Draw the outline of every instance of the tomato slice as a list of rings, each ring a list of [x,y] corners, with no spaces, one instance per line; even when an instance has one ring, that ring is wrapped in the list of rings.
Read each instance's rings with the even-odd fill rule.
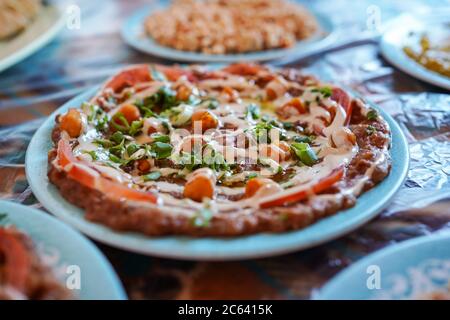
[[[105,84],[104,88],[111,88],[115,92],[121,92],[124,88],[132,86],[140,82],[146,82],[152,80],[150,71],[149,66],[145,64],[136,65],[124,70],[118,74],[114,76]]]
[[[309,187],[290,194],[282,195],[278,198],[260,203],[260,208],[267,208],[275,206],[280,206],[304,200],[311,194],[318,194],[326,190],[340,180],[341,180],[344,174],[344,168],[345,167],[341,166],[332,171],[329,175],[317,181],[318,182]]]
[[[67,140],[61,138],[58,142],[57,153],[58,159],[58,163],[61,167],[65,168],[68,165],[77,161],[73,155],[70,145]]]
[[[84,169],[81,165],[88,165],[76,159],[73,155],[69,142],[61,138],[58,143],[58,148],[57,152],[60,165],[65,168],[69,177],[74,180],[87,187],[104,192],[105,194],[118,200],[125,199],[136,201],[148,201],[152,203],[158,203],[158,197],[154,194],[150,192],[146,192],[133,189],[116,182],[107,179],[101,176],[96,171]]]
[[[5,261],[4,268],[4,277],[6,284],[12,286],[22,293],[25,289],[28,276],[31,269],[31,262],[24,244],[18,239],[11,232],[4,228],[0,228],[0,252],[4,257]]]
[[[228,66],[223,69],[223,70],[232,74],[246,76],[251,76],[256,75],[261,69],[262,71],[262,67],[258,65],[249,63],[236,63]]]
[[[346,116],[345,125],[348,125],[350,122],[350,120],[352,112],[352,105],[350,96],[343,90],[341,88],[335,87],[332,90],[332,92],[331,99],[341,105],[344,109],[346,113]]]
[[[157,203],[158,199],[156,195],[150,192],[146,192],[130,188],[121,184],[112,181],[104,178],[100,178],[99,183],[99,189],[104,192],[118,200],[126,199],[136,201],[147,201],[153,203]]]
[[[182,76],[186,76],[189,81],[191,82],[195,82],[198,80],[192,72],[179,67],[171,67],[159,65],[155,67],[157,68],[157,70],[161,72],[166,76],[168,80],[172,81],[176,81]]]

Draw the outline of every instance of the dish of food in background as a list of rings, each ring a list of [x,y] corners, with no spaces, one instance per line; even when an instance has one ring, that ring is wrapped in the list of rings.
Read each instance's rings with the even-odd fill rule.
[[[41,1],[26,0],[22,1],[0,0],[0,72],[21,61],[40,49],[56,36],[57,32],[63,27],[64,23],[63,15],[57,7],[52,5],[41,5]]]
[[[41,0],[24,0],[20,1],[14,0],[0,0],[0,40],[3,40],[13,36],[22,31],[34,20],[36,16],[42,8],[42,4]]]
[[[430,70],[450,78],[450,32],[447,31],[446,38],[434,39],[427,34],[423,34],[420,38],[419,45],[418,43],[419,48],[414,48],[410,46],[406,46],[402,49],[409,57]],[[450,23],[448,26],[448,31],[450,31]],[[416,35],[412,34],[411,36],[417,37]]]
[[[425,15],[405,15],[401,16],[390,23],[380,42],[381,52],[386,59],[393,65],[412,76],[427,82],[442,87],[450,91],[450,10],[444,10],[442,11],[429,13]]]
[[[450,269],[450,253],[448,249],[450,244],[450,234],[446,233],[429,235],[405,241],[378,251],[358,261],[338,274],[322,288],[318,292],[315,298],[325,300],[336,300],[340,299],[349,300],[385,299],[390,300],[419,299],[445,300],[450,298],[449,291]]]
[[[257,61],[270,60],[283,57],[291,53],[316,51],[327,46],[333,42],[335,37],[333,25],[329,19],[321,15],[310,12],[294,2],[290,3],[284,0],[232,1],[210,1],[206,4],[199,1],[185,0],[176,2],[169,6],[168,2],[152,5],[139,10],[126,21],[122,29],[122,35],[126,42],[138,50],[154,55],[178,61],[217,62]]]
[[[64,130],[60,129],[62,118],[59,116],[65,114],[65,119],[77,118],[76,109],[66,112],[71,108],[82,105],[86,101],[102,101],[106,103],[114,103],[109,99],[105,100],[103,94],[108,90],[112,95],[111,86],[120,91],[124,90],[130,92],[125,96],[137,98],[137,94],[146,95],[149,94],[154,98],[148,98],[146,102],[156,101],[153,94],[157,93],[158,101],[172,101],[173,103],[168,109],[177,108],[176,97],[169,93],[175,93],[174,88],[166,88],[164,95],[160,89],[150,94],[150,86],[157,83],[148,79],[153,76],[161,81],[162,74],[166,73],[166,77],[170,78],[176,81],[181,75],[185,75],[178,82],[179,86],[183,81],[187,83],[187,79],[215,76],[208,82],[216,82],[219,87],[226,83],[233,84],[232,78],[241,78],[240,85],[254,87],[253,81],[248,83],[249,77],[257,77],[254,72],[261,72],[269,76],[274,76],[284,83],[294,82],[289,76],[299,82],[306,81],[311,81],[309,88],[305,88],[318,96],[318,101],[329,101],[333,93],[333,88],[318,90],[318,88],[324,88],[314,78],[302,76],[298,71],[272,71],[260,66],[246,65],[235,65],[222,70],[211,71],[195,68],[188,69],[160,67],[155,66],[150,69],[146,66],[137,66],[126,70],[117,77],[113,78],[102,90],[94,89],[66,104],[46,121],[33,138],[28,149],[26,162],[27,174],[29,181],[35,195],[50,211],[89,235],[97,239],[119,247],[143,253],[172,257],[190,259],[207,259],[211,260],[228,259],[237,259],[241,258],[266,256],[308,247],[325,241],[355,228],[371,218],[383,208],[402,183],[406,175],[408,159],[408,153],[405,140],[397,124],[384,112],[374,107],[359,102],[356,106],[351,104],[355,109],[354,115],[358,121],[371,121],[373,125],[362,125],[361,128],[374,127],[374,138],[378,136],[376,127],[378,122],[382,125],[385,119],[392,134],[392,146],[390,150],[393,166],[389,176],[375,188],[365,193],[356,201],[356,205],[352,209],[342,210],[338,214],[325,218],[303,230],[278,234],[264,234],[247,237],[223,238],[208,238],[204,239],[174,236],[155,238],[128,232],[117,232],[99,224],[87,221],[84,216],[84,211],[67,202],[64,197],[89,210],[88,218],[101,222],[116,228],[140,231],[149,234],[170,234],[179,233],[201,235],[235,235],[267,231],[280,231],[303,227],[313,222],[314,219],[294,219],[297,223],[290,224],[288,219],[275,219],[279,216],[271,208],[259,210],[265,214],[259,214],[257,210],[250,209],[254,214],[249,214],[249,221],[242,213],[246,208],[236,210],[236,215],[219,214],[215,216],[209,214],[213,210],[204,207],[208,210],[191,210],[202,207],[207,203],[195,202],[187,192],[186,197],[191,199],[186,201],[186,214],[176,214],[176,206],[173,207],[174,212],[164,216],[159,213],[165,210],[170,211],[170,207],[166,208],[157,204],[152,204],[153,199],[161,197],[163,201],[178,201],[169,193],[164,195],[160,193],[156,196],[152,190],[148,191],[132,189],[128,189],[114,183],[114,188],[102,188],[112,180],[100,178],[101,182],[94,182],[94,187],[102,187],[90,195],[85,192],[84,186],[79,186],[80,183],[73,180],[54,166],[54,156],[59,153],[61,159],[65,157],[63,150],[67,151],[67,159],[77,160],[72,155],[72,147],[65,142],[68,134],[68,126]],[[109,216],[101,213],[111,213],[105,206],[114,206],[118,203],[113,199],[117,196],[122,199],[122,191],[131,196],[137,195],[144,203],[138,203],[133,200],[121,202],[120,212],[128,212],[123,215],[115,215],[118,224],[114,225],[114,219],[104,219]],[[341,199],[333,206],[327,209],[327,199],[323,201],[322,205],[314,211],[320,214],[330,214],[354,204],[354,197],[337,197]],[[57,184],[62,190],[63,196],[53,184],[49,182],[47,175],[49,166],[45,151],[54,148],[51,138],[53,130],[53,138],[61,148],[56,148],[56,154],[52,151],[50,168],[54,168],[49,172],[53,182]],[[158,140],[150,143],[150,152],[157,154],[161,143],[168,144],[167,135],[157,133],[152,139],[157,136]],[[155,184],[162,175],[162,172],[153,171],[137,177],[137,178],[148,177],[144,184]],[[85,120],[89,121],[93,120],[103,122],[108,125],[109,121],[103,121],[103,115],[108,115],[100,108],[94,107],[96,116]],[[308,206],[298,203],[298,218],[307,217],[307,211],[312,213],[311,209],[308,211]],[[348,99],[337,99],[339,103],[348,107],[350,100],[344,91],[338,90],[341,98],[347,97]],[[314,153],[312,148],[307,148],[310,152],[288,153],[292,157],[305,157]],[[91,155],[98,147],[81,153],[84,160],[92,161]],[[96,208],[92,207],[87,208],[91,200],[95,200],[96,197],[103,199]],[[204,111],[220,111],[220,108],[213,108],[209,109],[203,101],[199,105],[204,104],[198,108]],[[243,113],[248,114],[240,122],[247,124],[250,116],[254,112],[246,112],[248,106],[246,104]],[[142,131],[143,126],[138,126],[138,122],[131,121],[131,123],[127,120],[129,127]],[[169,182],[159,184],[179,189],[184,187]],[[332,177],[342,177],[333,173],[341,173],[340,169],[336,171],[332,170],[327,174]],[[252,72],[246,76],[233,75],[233,71],[239,74],[245,70]],[[71,196],[69,192],[63,191],[70,185],[78,188],[76,192],[72,188]],[[389,169],[385,167],[379,173],[385,172],[378,177],[381,181]],[[198,219],[192,219],[196,212],[207,212],[208,215],[198,215]],[[259,82],[263,89],[272,81],[266,78],[266,82]],[[255,107],[255,113],[264,116],[265,111]],[[88,173],[84,182],[100,181],[96,178],[91,180]],[[119,161],[122,156],[128,157],[124,152],[119,156],[111,157]],[[309,198],[301,187],[301,192],[295,194]],[[239,96],[239,92],[232,88],[226,90]],[[309,144],[305,141],[298,141],[299,146],[305,146]],[[56,127],[60,130],[54,130],[55,125],[54,121],[58,116],[59,122]],[[359,112],[366,108],[369,112],[364,116]],[[245,182],[237,191],[242,195]],[[86,111],[91,110],[90,104],[85,104]],[[234,205],[232,199],[221,199]],[[143,111],[148,108],[144,105],[138,104]],[[119,170],[109,167],[108,171],[117,172]],[[295,209],[288,216],[296,217]],[[367,137],[371,134],[366,130],[362,130]],[[385,159],[378,164],[389,164]],[[382,151],[383,147],[380,145],[380,153],[389,156]],[[114,134],[114,139],[119,135],[117,129]],[[313,187],[315,193],[323,191]],[[131,87],[139,87],[136,93]],[[135,223],[141,219],[147,223]],[[282,74],[289,79],[281,80]],[[369,189],[373,184],[367,180]],[[190,102],[192,98],[192,91],[188,98]],[[152,145],[160,142],[156,149]],[[270,90],[261,90],[261,92],[273,92]],[[159,112],[159,107],[151,112]],[[71,178],[78,175],[70,173]],[[292,202],[303,200],[295,198]],[[224,75],[228,80],[219,78]],[[292,112],[296,112],[297,108],[293,107]],[[154,215],[153,222],[148,220]],[[169,81],[168,85],[173,85],[173,81]],[[178,112],[176,118],[182,118]],[[78,168],[78,164],[69,166]],[[134,210],[128,210],[132,205]],[[331,89],[331,96],[327,94]],[[120,193],[110,191],[114,189]],[[135,208],[136,215],[132,215]],[[244,197],[243,200],[251,203]],[[344,199],[351,200],[345,203]],[[185,106],[183,110],[190,109]],[[244,182],[251,181],[246,178]],[[273,207],[280,206],[275,203]],[[118,141],[120,146],[123,141]],[[272,88],[273,83],[267,89]],[[194,98],[192,102],[199,100]],[[165,142],[159,140],[165,138]],[[330,179],[322,179],[326,182]],[[317,185],[325,185],[322,182]],[[317,184],[311,183],[312,187]],[[348,206],[341,207],[346,203]],[[262,202],[254,200],[255,203]],[[366,119],[367,115],[371,119]],[[326,96],[321,98],[322,94]],[[184,179],[182,184],[186,183]],[[286,107],[286,111],[290,108]]]
[[[168,8],[153,12],[145,19],[145,30],[147,35],[163,46],[170,47],[178,50],[198,52],[209,54],[226,54],[241,53],[293,47],[296,42],[312,36],[318,28],[315,18],[303,6],[283,0],[230,0],[226,1],[216,0],[197,1],[193,0],[179,0],[173,2]]]
[[[5,201],[0,201],[0,263],[0,300],[7,299],[53,300],[68,299],[122,299],[126,298],[120,283],[109,263],[93,244],[69,227],[47,214],[23,205]],[[80,274],[79,278],[75,280],[76,272]],[[76,287],[70,287],[66,284],[69,283]]]

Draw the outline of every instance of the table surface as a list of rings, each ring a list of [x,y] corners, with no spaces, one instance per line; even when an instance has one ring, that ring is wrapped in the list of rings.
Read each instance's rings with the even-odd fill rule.
[[[169,260],[134,254],[98,244],[116,269],[131,299],[306,299],[336,273],[371,252],[407,239],[450,229],[450,95],[445,91],[410,77],[390,66],[380,57],[376,39],[378,22],[383,23],[405,11],[422,11],[433,8],[450,6],[450,1],[380,1],[374,6],[371,1],[305,1],[308,6],[331,16],[339,29],[338,42],[347,44],[335,50],[291,63],[291,66],[353,88],[381,106],[398,121],[409,141],[411,154],[410,170],[407,181],[388,208],[375,219],[358,230],[330,243],[296,253],[271,258],[231,262],[202,262]],[[23,166],[26,147],[34,132],[49,114],[67,100],[99,83],[125,65],[140,62],[171,63],[138,52],[128,47],[120,37],[119,29],[124,19],[141,6],[152,1],[76,1],[81,9],[81,29],[65,29],[55,40],[26,60],[0,74],[0,189],[0,198],[17,201],[38,208],[43,208],[35,199],[27,183]],[[347,11],[351,5],[352,14],[338,14]]]

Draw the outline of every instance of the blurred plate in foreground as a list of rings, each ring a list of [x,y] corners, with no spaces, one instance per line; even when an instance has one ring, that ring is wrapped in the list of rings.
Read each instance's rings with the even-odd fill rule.
[[[6,201],[0,201],[0,212],[3,216],[1,223],[13,226],[31,238],[39,255],[54,271],[55,275],[62,281],[67,277],[67,267],[75,265],[79,267],[81,272],[81,288],[73,291],[75,298],[86,300],[107,300],[126,299],[126,295],[118,278],[110,264],[100,251],[88,240],[70,227],[57,220],[48,214],[24,205]]]
[[[409,299],[433,299],[446,297],[450,300],[450,233],[444,233],[431,236],[424,236],[394,245],[381,250],[364,258],[337,275],[321,289],[315,298],[323,300],[351,300],[386,299],[390,300]]]

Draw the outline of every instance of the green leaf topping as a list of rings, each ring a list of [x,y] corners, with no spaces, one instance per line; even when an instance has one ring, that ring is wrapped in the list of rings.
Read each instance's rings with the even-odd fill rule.
[[[213,213],[209,207],[206,207],[201,209],[195,213],[191,220],[192,225],[199,228],[208,227],[213,216]]]
[[[315,164],[318,160],[318,158],[313,149],[306,143],[300,142],[298,143],[296,142],[291,144],[291,149],[302,163],[308,166],[311,166]]]
[[[249,104],[247,107],[246,113],[246,117],[250,117],[253,119],[259,119],[260,117],[260,109],[258,105],[254,104]]]
[[[319,87],[321,88],[316,88],[311,90],[311,92],[316,92],[320,93],[326,98],[331,97],[332,93],[332,88],[328,87]]]
[[[154,171],[144,176],[143,177],[144,181],[153,181],[158,180],[161,176],[161,172],[157,171]]]
[[[157,141],[151,144],[151,150],[154,154],[157,159],[162,159],[170,157],[173,147],[168,143],[166,143]]]
[[[369,120],[376,120],[378,118],[378,114],[376,110],[375,109],[371,109],[367,112],[366,117]]]
[[[366,129],[367,136],[368,134],[369,136],[375,133],[377,130],[374,126],[370,125],[368,125]]]

